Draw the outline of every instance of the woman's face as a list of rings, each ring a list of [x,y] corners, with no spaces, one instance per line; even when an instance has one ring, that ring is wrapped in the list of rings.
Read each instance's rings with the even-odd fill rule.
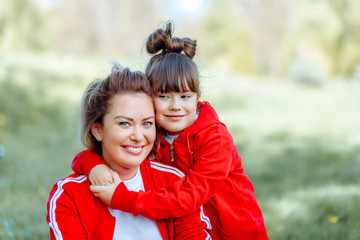
[[[108,112],[104,117],[102,126],[98,124],[98,132],[102,140],[102,151],[104,160],[109,164],[111,168],[119,173],[120,177],[124,180],[132,178],[139,166],[148,155],[152,148],[156,137],[154,108],[152,98],[143,93],[130,93],[126,94],[118,94],[110,102]]]

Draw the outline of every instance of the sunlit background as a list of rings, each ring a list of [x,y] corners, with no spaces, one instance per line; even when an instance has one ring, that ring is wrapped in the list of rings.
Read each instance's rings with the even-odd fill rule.
[[[49,229],[45,220],[48,195],[53,184],[71,173],[71,162],[76,153],[84,149],[78,138],[79,104],[83,90],[90,81],[107,76],[113,59],[134,70],[144,70],[149,57],[143,47],[149,34],[169,20],[173,20],[175,27],[174,36],[195,38],[198,44],[195,59],[201,73],[202,100],[210,101],[230,130],[243,161],[245,171],[251,178],[263,214],[270,239],[360,239],[360,177],[360,0],[187,0],[0,0],[0,239],[49,239]]]

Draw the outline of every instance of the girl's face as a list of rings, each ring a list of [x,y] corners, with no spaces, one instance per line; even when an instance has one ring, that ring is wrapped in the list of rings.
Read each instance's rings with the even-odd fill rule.
[[[155,116],[152,98],[144,93],[131,93],[127,94],[117,94],[112,100],[109,105],[108,113],[104,117],[102,126],[98,123],[94,123],[92,127],[93,134],[96,138],[101,137],[103,158],[110,165],[113,170],[117,171],[123,180],[130,179],[134,176],[139,166],[148,155],[152,148],[156,136],[155,123]]]
[[[195,92],[180,92],[158,93],[153,97],[155,106],[156,118],[157,123],[166,130],[169,135],[177,135],[185,129],[192,125],[195,120],[197,108],[198,96]]]

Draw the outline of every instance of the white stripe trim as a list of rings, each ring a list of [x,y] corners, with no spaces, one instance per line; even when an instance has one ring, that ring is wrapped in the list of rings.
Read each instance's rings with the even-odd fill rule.
[[[62,240],[63,238],[60,230],[56,220],[56,216],[55,212],[56,208],[56,202],[61,195],[64,191],[63,187],[66,183],[73,182],[79,183],[83,182],[87,179],[85,175],[83,175],[76,178],[70,177],[67,178],[62,180],[57,183],[58,188],[51,198],[50,203],[49,212],[49,216],[50,220],[49,225],[52,229],[54,233],[55,238],[59,240]]]
[[[203,208],[203,206],[200,206],[200,215],[201,221],[205,222],[207,226],[207,229],[211,229],[212,228],[210,220],[204,213]]]
[[[151,161],[150,164],[151,162],[151,167],[162,171],[167,172],[173,173],[181,178],[183,178],[185,175],[182,171],[174,167],[157,162],[155,162]]]
[[[205,231],[207,235],[205,239],[206,240],[211,240],[212,239],[210,233],[209,235],[208,231],[204,230]]]

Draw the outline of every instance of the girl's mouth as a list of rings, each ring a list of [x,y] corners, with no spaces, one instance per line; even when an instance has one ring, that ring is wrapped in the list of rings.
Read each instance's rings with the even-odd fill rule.
[[[184,115],[165,115],[166,117],[174,120],[178,120],[184,117]]]

